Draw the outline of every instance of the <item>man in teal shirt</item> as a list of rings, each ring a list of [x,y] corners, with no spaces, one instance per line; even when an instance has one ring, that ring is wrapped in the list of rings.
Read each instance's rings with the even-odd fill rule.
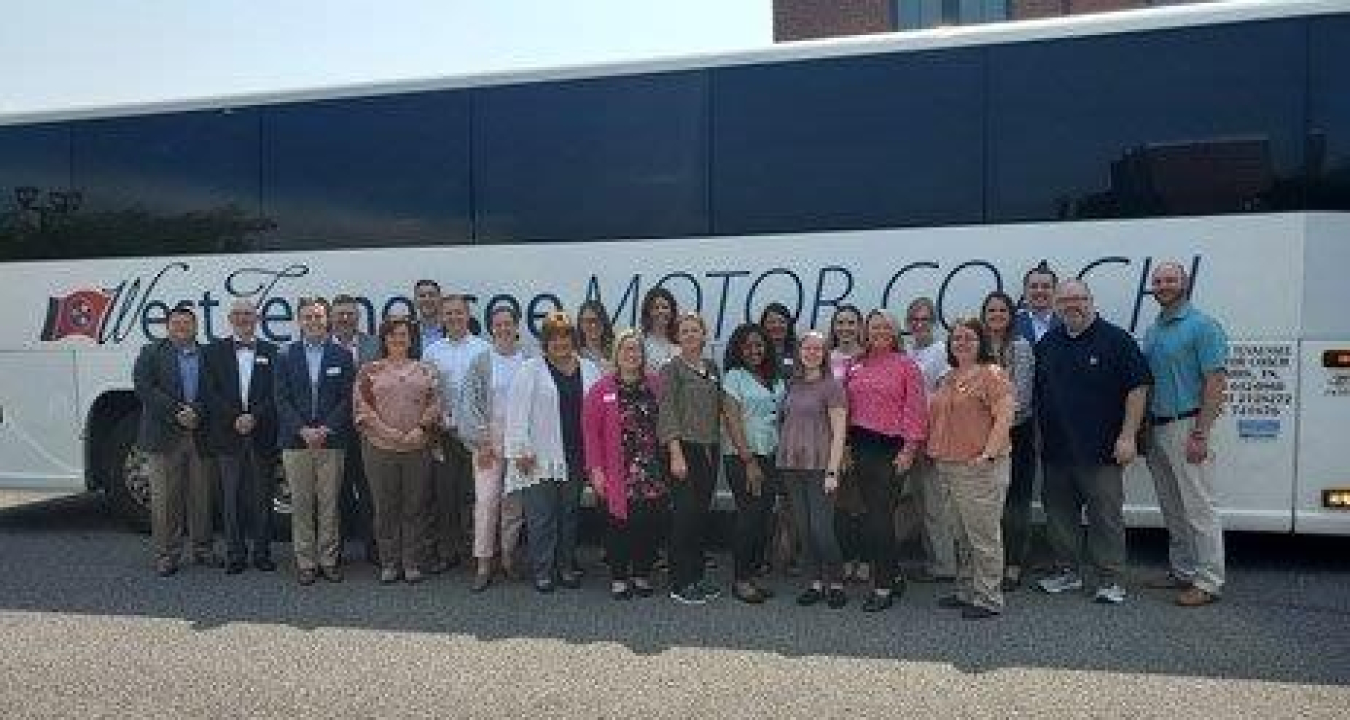
[[[1210,436],[1222,402],[1226,382],[1227,336],[1219,323],[1196,308],[1189,301],[1189,279],[1183,266],[1175,262],[1164,262],[1152,272],[1152,292],[1162,311],[1145,335],[1145,353],[1155,382],[1150,403],[1152,441],[1146,455],[1169,536],[1169,575],[1150,586],[1182,590],[1175,602],[1184,607],[1202,606],[1218,600],[1224,581],[1223,529],[1216,509]]]

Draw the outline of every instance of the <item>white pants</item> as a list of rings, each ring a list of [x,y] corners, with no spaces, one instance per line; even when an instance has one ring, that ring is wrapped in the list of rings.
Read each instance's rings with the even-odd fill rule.
[[[1225,581],[1223,531],[1215,504],[1212,453],[1203,463],[1195,464],[1186,461],[1186,446],[1192,422],[1179,420],[1152,429],[1152,442],[1147,455],[1147,463],[1151,471],[1164,520],[1169,534],[1169,560],[1171,571],[1177,578],[1191,582],[1199,589],[1218,595]]]

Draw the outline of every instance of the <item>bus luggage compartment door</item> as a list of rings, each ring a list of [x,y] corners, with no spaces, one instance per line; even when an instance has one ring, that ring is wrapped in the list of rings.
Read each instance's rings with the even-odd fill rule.
[[[1321,341],[1305,341],[1302,346],[1299,441],[1294,506],[1295,532],[1302,533],[1350,535],[1350,507],[1327,507],[1336,501],[1350,498],[1350,339],[1341,342]]]
[[[0,434],[0,484],[10,488],[80,491],[84,489],[79,438],[80,423],[76,419],[77,399],[73,352],[0,352]]]

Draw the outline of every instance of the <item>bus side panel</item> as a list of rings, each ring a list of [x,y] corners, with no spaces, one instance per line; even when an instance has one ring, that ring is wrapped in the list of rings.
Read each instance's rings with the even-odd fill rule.
[[[1350,455],[1346,454],[1350,434],[1350,368],[1326,367],[1326,354],[1333,351],[1350,352],[1350,316],[1341,300],[1347,293],[1346,269],[1350,267],[1350,218],[1343,214],[1308,215],[1305,266],[1301,363],[1300,421],[1298,459],[1294,511],[1296,532],[1350,535],[1350,510],[1334,510],[1323,507],[1323,492],[1331,488],[1350,488]]]
[[[78,405],[74,351],[0,352],[0,412],[0,455],[5,461],[0,467],[0,481],[4,487],[60,491],[82,491],[85,486],[80,439],[81,424],[75,416]]]

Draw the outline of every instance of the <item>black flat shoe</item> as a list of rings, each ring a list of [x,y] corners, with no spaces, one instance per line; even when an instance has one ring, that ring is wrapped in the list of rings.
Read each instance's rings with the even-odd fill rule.
[[[277,569],[276,563],[269,557],[258,557],[253,560],[253,564],[256,569],[266,572],[271,572]]]
[[[550,580],[536,580],[534,586],[537,592],[546,594],[549,593],[553,593],[556,589],[555,584]]]
[[[615,583],[611,585],[610,592],[611,598],[617,601],[629,600],[633,598],[633,591],[629,584],[625,583]]]
[[[825,599],[825,594],[823,590],[819,588],[811,587],[804,591],[797,597],[796,602],[799,606],[809,606],[814,605]]]
[[[963,609],[961,613],[962,618],[968,620],[978,620],[989,619],[998,617],[1001,613],[979,606],[972,605]]]
[[[883,593],[871,592],[864,602],[862,608],[863,612],[879,612],[890,608],[894,603],[893,593]]]
[[[826,596],[826,602],[828,607],[832,609],[840,609],[844,607],[848,604],[848,596],[846,592],[842,587],[828,589]]]
[[[234,575],[241,574],[246,569],[246,565],[243,561],[237,560],[233,560],[228,562],[225,570],[225,574],[230,575]]]
[[[940,598],[937,602],[937,607],[945,609],[966,609],[970,604],[953,595],[948,595]]]
[[[635,581],[632,585],[632,590],[635,595],[642,598],[650,597],[656,592],[653,586],[649,584],[641,584]]]
[[[570,589],[579,589],[581,586],[581,576],[577,573],[574,572],[562,574],[559,580],[559,583],[562,587]]]

